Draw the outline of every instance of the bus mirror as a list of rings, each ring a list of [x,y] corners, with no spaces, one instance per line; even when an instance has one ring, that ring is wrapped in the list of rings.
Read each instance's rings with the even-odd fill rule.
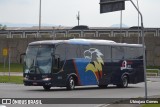
[[[20,63],[22,63],[22,56],[25,56],[26,54],[27,53],[24,53],[20,54]]]

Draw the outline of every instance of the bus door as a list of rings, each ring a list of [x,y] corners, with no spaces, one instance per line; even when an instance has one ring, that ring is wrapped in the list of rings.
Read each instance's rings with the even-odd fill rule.
[[[52,56],[52,71],[53,81],[55,85],[62,86],[65,84],[66,76],[66,72],[64,70],[64,66],[66,58],[65,54],[66,56],[66,52],[65,45],[63,44],[59,45],[58,45],[55,50],[55,52]]]
[[[52,71],[53,81],[54,85],[61,85],[63,81],[63,72],[62,67],[60,62],[61,58],[60,60],[60,55],[56,54],[57,55],[53,55],[52,67]]]

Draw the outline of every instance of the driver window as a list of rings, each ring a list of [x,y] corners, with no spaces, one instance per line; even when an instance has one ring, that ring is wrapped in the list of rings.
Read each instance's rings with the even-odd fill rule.
[[[66,51],[65,44],[60,44],[56,46],[55,53],[53,56],[53,69],[58,70],[55,72],[58,72],[63,66],[65,62],[66,56]]]

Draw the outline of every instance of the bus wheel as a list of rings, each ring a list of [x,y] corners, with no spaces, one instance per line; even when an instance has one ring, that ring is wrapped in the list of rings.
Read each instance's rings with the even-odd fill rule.
[[[44,90],[48,91],[49,89],[50,91],[51,86],[49,86],[45,85],[44,87],[43,85]]]
[[[125,74],[122,78],[122,83],[121,84],[117,84],[117,87],[120,88],[124,88],[128,87],[128,78]]]
[[[72,76],[68,79],[67,83],[67,87],[66,85],[67,90],[73,90],[75,87],[75,82]]]

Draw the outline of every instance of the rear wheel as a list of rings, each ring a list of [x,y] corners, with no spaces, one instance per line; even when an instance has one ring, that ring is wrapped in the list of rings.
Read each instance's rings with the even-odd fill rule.
[[[117,87],[120,88],[124,88],[128,87],[128,78],[125,74],[122,78],[122,83],[121,84],[117,84]]]
[[[50,91],[51,86],[43,86],[44,90],[48,91],[49,89]]]
[[[73,78],[74,77],[69,77],[68,81],[67,82],[67,87],[66,85],[67,90],[73,90],[75,87],[75,82]]]

